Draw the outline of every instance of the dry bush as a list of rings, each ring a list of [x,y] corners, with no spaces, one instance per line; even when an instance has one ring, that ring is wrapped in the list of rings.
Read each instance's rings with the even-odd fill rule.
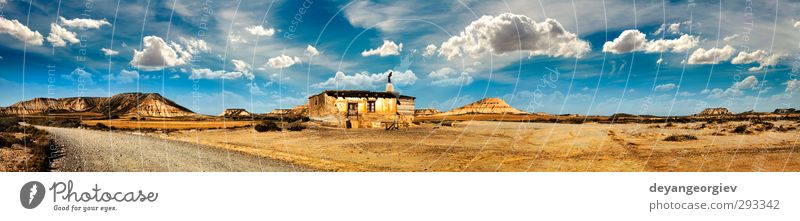
[[[664,139],[664,141],[670,141],[679,142],[693,140],[697,140],[697,137],[693,135],[686,134],[676,135],[678,134],[674,134]]]
[[[287,130],[292,131],[301,131],[307,128],[302,122],[292,122],[294,123],[289,123],[286,128]]]
[[[744,124],[736,127],[732,132],[735,133],[743,134],[745,133],[749,133],[748,129],[748,125]]]
[[[282,130],[275,122],[269,121],[265,121],[256,125],[255,125],[254,129],[259,132],[277,131],[281,131]]]

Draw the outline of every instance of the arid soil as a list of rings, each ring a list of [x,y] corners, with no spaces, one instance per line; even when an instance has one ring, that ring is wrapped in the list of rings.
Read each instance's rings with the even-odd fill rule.
[[[303,171],[310,170],[305,167],[234,151],[195,144],[132,134],[124,132],[112,132],[73,128],[38,127],[50,133],[54,138],[55,143],[60,146],[63,156],[55,160],[52,166],[54,171],[155,171],[165,172],[174,171],[184,172],[207,171]]]
[[[467,121],[455,123],[453,127],[426,124],[397,131],[387,131],[380,129],[335,129],[315,127],[300,132],[257,132],[251,128],[212,130],[186,130],[165,134],[151,133],[150,136],[201,144],[285,161],[321,170],[344,171],[800,171],[800,161],[797,131],[800,124],[794,121],[777,121],[768,127],[763,124],[746,122],[653,124],[600,124],[596,123],[572,124],[500,122],[494,121]],[[664,141],[672,135],[697,139],[677,139],[680,141]],[[743,130],[736,130],[740,125],[747,125]]]
[[[134,120],[116,119],[112,120],[83,120],[82,123],[89,126],[93,126],[99,123],[101,123],[109,127],[114,127],[120,129],[173,129],[177,130],[190,129],[216,129],[252,126],[258,122],[254,121],[230,121],[232,120],[224,121],[220,120],[214,121],[181,121],[171,120],[167,121],[153,120],[138,121]]]

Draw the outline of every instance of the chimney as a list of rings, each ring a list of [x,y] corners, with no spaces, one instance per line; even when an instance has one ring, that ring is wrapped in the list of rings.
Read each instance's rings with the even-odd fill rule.
[[[392,72],[390,72],[388,76],[388,81],[386,85],[385,90],[387,92],[394,92],[393,84],[391,82]]]

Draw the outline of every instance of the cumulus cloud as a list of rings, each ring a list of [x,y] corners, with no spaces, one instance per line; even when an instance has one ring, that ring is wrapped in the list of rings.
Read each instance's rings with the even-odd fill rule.
[[[497,16],[483,16],[470,24],[458,35],[450,38],[439,46],[439,55],[445,56],[449,60],[462,55],[464,53],[476,59],[485,53],[491,53],[497,55],[520,50],[529,52],[529,56],[542,55],[557,57],[582,57],[591,50],[588,42],[578,38],[576,34],[569,32],[557,21],[549,18],[542,22],[538,22],[526,16],[509,13],[504,13]]]
[[[103,26],[106,25],[110,26],[111,24],[105,19],[98,20],[92,19],[79,18],[71,19],[67,19],[63,17],[59,17],[60,23],[67,27],[73,28],[88,29],[98,29]]]
[[[743,94],[743,90],[754,89],[759,89],[755,86],[757,86],[759,82],[755,76],[749,76],[742,80],[743,81],[735,82],[730,88],[724,89],[717,88],[710,90],[705,90],[700,93],[702,94],[708,94],[712,98],[735,97]]]
[[[65,47],[68,41],[71,44],[77,44],[81,42],[77,37],[76,33],[70,31],[55,23],[51,23],[51,29],[48,35],[47,40],[52,46],[57,47]]]
[[[603,48],[603,52],[610,52],[615,54],[619,54],[638,51],[642,51],[646,53],[654,53],[671,51],[674,52],[682,52],[697,46],[698,42],[698,38],[685,34],[676,39],[666,39],[652,40],[648,41],[645,34],[638,30],[632,29],[623,31],[616,39],[604,43]]]
[[[201,69],[192,69],[191,74],[189,78],[192,79],[227,79],[227,80],[240,78],[246,74],[238,71],[228,72],[220,70],[213,71],[207,68],[203,68]]]
[[[384,40],[382,45],[378,48],[362,51],[361,55],[365,57],[369,56],[378,55],[382,57],[393,55],[399,55],[402,50],[403,45],[402,43],[398,44],[392,41],[386,40]]]
[[[139,78],[139,74],[138,71],[134,70],[122,70],[117,78],[117,82],[123,84],[130,83],[134,81]]]
[[[735,52],[735,49],[729,45],[724,46],[726,47],[720,48],[712,48],[708,50],[701,48],[699,48],[692,53],[689,58],[687,64],[717,64],[723,61],[725,61],[731,58]]]
[[[206,42],[202,40],[192,39],[180,38],[181,44],[174,42],[167,44],[162,38],[155,36],[146,36],[143,40],[144,48],[142,51],[134,50],[134,56],[130,63],[133,66],[141,70],[152,71],[160,70],[164,68],[178,66],[186,64],[192,59],[195,54],[202,52],[206,52],[209,50]]]
[[[468,85],[472,83],[473,79],[467,71],[459,73],[453,69],[448,67],[445,67],[438,70],[429,73],[428,77],[431,81],[431,84],[437,86],[449,86]]]
[[[68,74],[64,74],[60,76],[63,78],[73,82],[73,83],[80,84],[91,85],[95,84],[92,77],[93,75],[82,68],[77,68]]]
[[[252,80],[255,78],[254,73],[253,75],[251,67],[249,64],[242,60],[233,59],[232,61],[231,61],[234,66],[234,71],[243,73],[246,78]]]
[[[101,48],[101,51],[105,54],[103,55],[109,56],[113,56],[119,54],[119,52],[111,49],[105,48]]]
[[[0,17],[0,33],[8,34],[17,39],[26,42],[31,45],[39,46],[43,44],[44,38],[38,31],[33,31],[15,19],[13,20],[9,20],[3,17]]]
[[[384,85],[387,81],[388,74],[392,71],[392,83],[397,86],[412,85],[416,82],[417,78],[415,74],[410,70],[406,70],[405,72],[399,72],[391,70],[387,70],[386,72],[380,73],[369,73],[365,71],[351,75],[347,75],[342,72],[337,72],[334,77],[330,78],[324,82],[312,85],[317,88],[355,89],[364,89],[375,88]]]
[[[679,34],[681,33],[680,30],[681,23],[673,23],[668,25],[666,24],[661,24],[661,25],[654,33],[653,31],[653,35],[658,35],[665,31],[668,33],[673,34]]]
[[[789,80],[783,84],[786,85],[785,93],[790,94],[790,95],[800,91],[800,80],[795,79]]]
[[[266,64],[270,67],[278,69],[287,68],[293,66],[293,65],[301,63],[301,62],[300,58],[296,57],[297,56],[292,57],[285,55],[280,55],[280,56],[269,58]]]
[[[422,54],[425,57],[429,57],[435,54],[437,49],[438,49],[436,45],[430,44],[426,46]]]
[[[664,84],[656,86],[655,89],[657,91],[669,91],[675,89],[677,86],[673,83],[667,83],[669,84]]]
[[[800,21],[796,21],[793,26],[795,28],[800,28]]]
[[[250,26],[246,28],[246,31],[253,35],[270,37],[274,35],[275,31],[275,29],[271,28],[264,28],[263,26],[257,25],[259,26],[253,25],[255,26]]]
[[[734,83],[732,87],[730,88],[738,90],[753,89],[755,88],[759,81],[756,77],[751,75],[742,80],[742,81]]]
[[[773,54],[771,55],[767,52],[763,50],[758,50],[751,52],[741,52],[735,57],[731,61],[732,64],[744,64],[757,63],[760,65],[757,67],[752,67],[748,70],[753,71],[757,71],[761,70],[765,67],[770,66],[775,66],[777,63],[781,55],[779,54]]]
[[[310,45],[307,45],[307,47],[305,51],[306,55],[311,56],[316,56],[320,54],[320,52],[314,47]]]

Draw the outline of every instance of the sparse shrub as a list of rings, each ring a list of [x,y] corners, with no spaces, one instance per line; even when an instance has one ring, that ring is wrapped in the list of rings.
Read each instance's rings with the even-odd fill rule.
[[[306,127],[302,122],[292,122],[294,123],[290,123],[287,127],[287,130],[292,131],[301,131],[307,128]]]
[[[669,123],[666,123],[664,127],[666,127],[664,128],[673,127],[674,126],[672,122],[667,122]]]
[[[450,126],[450,127],[454,126],[455,122],[453,121],[445,120],[447,121],[443,121],[439,124],[442,126]]]
[[[676,135],[678,134],[674,134],[664,139],[664,141],[670,141],[679,142],[693,140],[697,140],[697,137],[693,135],[686,134]]]
[[[109,128],[108,126],[102,123],[98,123],[93,126],[93,129],[100,130],[108,130]]]
[[[269,121],[265,121],[256,125],[255,125],[254,129],[259,132],[277,131],[281,131],[281,129],[275,122]]]
[[[742,134],[747,132],[748,125],[744,124],[745,125],[740,125],[738,126],[731,132],[736,133]]]

